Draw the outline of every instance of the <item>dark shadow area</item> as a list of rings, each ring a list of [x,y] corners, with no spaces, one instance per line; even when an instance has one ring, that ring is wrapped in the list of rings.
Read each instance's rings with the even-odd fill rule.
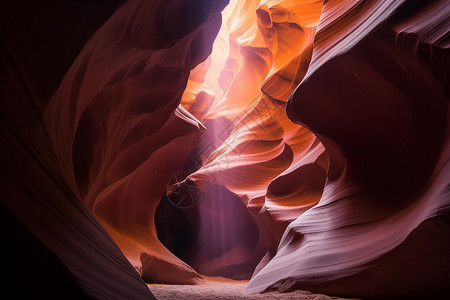
[[[173,253],[192,267],[201,274],[211,276],[221,276],[236,279],[249,279],[260,260],[267,250],[260,241],[260,236],[258,227],[240,198],[222,186],[209,183],[207,192],[194,189],[192,180],[188,180],[167,195],[163,196],[155,214],[155,223],[159,240]]]
[[[0,298],[5,299],[66,299],[71,300],[88,299],[92,299],[83,292],[75,278],[66,268],[63,264],[44,244],[31,234],[28,230],[14,215],[11,211],[0,202],[0,234],[2,238],[1,254],[3,259],[2,266],[2,276],[0,294]]]

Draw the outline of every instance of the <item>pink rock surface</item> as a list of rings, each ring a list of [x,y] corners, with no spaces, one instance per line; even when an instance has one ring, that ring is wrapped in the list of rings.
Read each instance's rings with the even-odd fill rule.
[[[130,1],[120,8],[89,41],[78,56],[46,110],[46,123],[59,163],[63,168],[65,176],[79,192],[87,206],[100,221],[144,279],[148,282],[179,283],[192,283],[202,278],[194,270],[167,250],[157,239],[154,222],[154,213],[169,180],[179,173],[191,148],[199,143],[204,126],[179,104],[190,70],[209,55],[212,43],[221,23],[220,10],[226,2],[220,1],[208,4],[200,1],[196,5],[202,5],[202,11],[196,11],[194,3],[175,1]]]
[[[324,7],[319,25],[311,65],[305,78],[291,97],[286,108],[290,119],[308,127],[322,142],[328,155],[330,164],[323,195],[318,204],[290,223],[282,238],[275,256],[249,283],[246,290],[255,291],[270,288],[292,289],[300,288],[342,295],[358,295],[362,297],[375,297],[449,292],[443,283],[449,278],[439,261],[448,264],[447,253],[450,243],[448,235],[443,234],[441,239],[431,242],[423,233],[436,234],[442,230],[429,224],[443,224],[446,232],[449,227],[444,218],[434,216],[447,214],[449,206],[448,121],[448,100],[443,88],[417,58],[400,51],[390,39],[388,25],[372,34],[371,24],[354,25],[348,33],[342,32],[338,35],[326,35],[325,31],[333,31],[337,24],[352,16],[351,9],[348,15],[334,21],[330,20],[339,4],[329,0]],[[382,13],[378,8],[366,8],[370,14],[379,14],[378,21],[388,17],[391,12],[388,5]],[[419,259],[422,245],[433,248],[433,259]],[[328,43],[320,38],[323,34],[331,39],[340,37],[336,43]],[[343,42],[350,36],[359,33],[364,39],[348,38],[352,45]],[[375,286],[383,286],[382,290],[377,290]],[[395,278],[402,278],[400,284]],[[334,22],[334,27],[326,27]]]
[[[96,2],[91,24],[75,18],[81,4],[59,4],[56,15],[35,4],[30,8],[8,1],[3,3],[1,26],[2,100],[1,137],[5,144],[1,154],[2,175],[1,188],[4,216],[16,228],[4,236],[17,248],[34,247],[76,293],[98,299],[147,299],[153,295],[144,283],[199,284],[196,288],[171,287],[163,296],[209,297],[214,290],[224,297],[250,297],[251,293],[267,292],[282,298],[306,296],[303,290],[345,297],[379,298],[448,296],[450,237],[450,181],[448,16],[450,7],[446,1],[344,1],[241,0],[221,1],[195,0],[130,0],[117,7]],[[236,285],[205,281],[202,275],[250,280]],[[40,18],[61,20],[48,29]],[[79,37],[75,33],[80,23],[88,29]],[[77,48],[65,44],[70,33]],[[20,244],[13,236],[22,234],[26,241]],[[71,25],[70,15],[78,21]]]

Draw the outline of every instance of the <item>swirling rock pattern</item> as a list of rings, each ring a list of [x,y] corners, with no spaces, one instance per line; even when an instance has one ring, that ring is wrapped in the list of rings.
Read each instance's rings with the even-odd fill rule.
[[[448,229],[445,216],[448,211],[448,99],[446,93],[448,50],[446,39],[448,35],[448,7],[441,1],[425,4],[397,1],[326,1],[323,6],[314,36],[314,46],[289,44],[304,59],[283,60],[285,69],[277,67],[273,54],[264,66],[272,66],[271,72],[261,66],[261,72],[267,74],[261,89],[264,94],[239,121],[224,144],[211,154],[200,169],[189,177],[201,183],[215,181],[237,194],[255,215],[268,249],[266,256],[262,259],[246,289],[250,291],[306,289],[346,296],[380,297],[448,292],[444,283],[449,278],[440,263],[417,261],[409,267],[404,264],[416,259],[422,249],[416,244],[429,242],[424,233],[435,230],[441,234]],[[259,45],[271,53],[277,53],[271,39],[280,28],[274,25],[277,19],[295,23],[304,12],[296,10],[298,18],[277,18],[282,14],[293,15],[290,1],[259,3],[256,11],[259,34],[266,38]],[[447,266],[449,260],[444,256],[449,247],[448,236],[433,243],[434,255]],[[289,119],[305,127],[295,127],[284,121],[283,110],[278,101],[285,101],[292,92],[286,107]],[[421,271],[420,279],[412,278],[414,267]],[[394,285],[395,277],[405,278],[405,283]],[[378,278],[384,267],[393,273]],[[276,13],[269,14],[268,3],[277,8]],[[388,267],[400,254],[404,260]],[[445,227],[444,231],[433,227],[436,222]],[[293,155],[287,155],[286,146],[291,149]],[[428,281],[418,288],[417,281]],[[296,149],[293,141],[302,141]],[[376,290],[376,285],[383,285],[384,289]],[[292,66],[297,67],[297,73],[292,72]],[[308,66],[301,68],[305,60]],[[243,80],[236,78],[241,86]]]
[[[112,1],[99,7],[100,1],[93,1],[88,4],[23,1],[1,1],[0,6],[1,56],[1,102],[0,134],[2,143],[0,159],[1,169],[1,198],[2,242],[1,253],[3,258],[2,269],[4,273],[1,294],[1,298],[31,299],[35,298],[58,299],[154,299],[143,281],[105,230],[81,201],[74,186],[63,176],[44,123],[44,111],[63,76],[86,41],[116,9],[117,2]]]
[[[188,0],[131,0],[115,8],[97,0],[91,23],[85,23],[87,35],[74,36],[74,45],[56,45],[61,38],[44,37],[45,28],[34,29],[31,10],[7,0],[0,6],[11,15],[2,18],[2,96],[1,138],[7,143],[1,155],[4,216],[55,269],[63,275],[58,279],[76,295],[101,299],[145,299],[152,296],[144,283],[196,284],[203,275],[248,279],[247,292],[307,290],[343,296],[370,298],[389,297],[427,297],[448,294],[450,181],[449,96],[449,6],[446,1],[266,0],[225,1]],[[60,5],[61,17],[75,15],[81,4]],[[36,9],[49,19],[57,18],[43,9]],[[8,240],[22,247],[8,232]],[[66,27],[68,32],[75,32],[75,25]]]
[[[47,69],[45,59],[26,55],[10,29],[3,27],[6,45],[2,51],[2,61],[6,61],[5,83],[6,101],[2,102],[2,136],[10,143],[1,161],[6,173],[1,180],[6,204],[21,221],[60,259],[83,289],[83,293],[98,299],[147,299],[152,297],[136,269],[147,282],[192,283],[201,278],[193,269],[170,253],[157,239],[153,219],[153,213],[170,178],[182,169],[185,156],[199,140],[204,128],[199,121],[179,105],[190,71],[210,54],[212,42],[221,24],[220,10],[226,5],[226,1],[205,2],[169,1],[128,1],[118,9],[85,45],[67,73],[56,91],[51,87],[54,71]],[[14,15],[5,19],[13,24],[16,31],[26,37],[28,28],[22,28],[13,21]],[[4,3],[5,11],[19,12],[21,8],[19,4]],[[166,155],[179,151],[175,159]],[[56,60],[56,68],[65,68]]]
[[[130,261],[147,282],[180,283],[192,283],[202,278],[195,271],[165,248],[157,239],[153,215],[169,180],[181,171],[188,152],[199,142],[205,127],[179,104],[190,70],[209,55],[212,43],[221,23],[220,11],[227,2],[197,3],[203,10],[197,11],[192,3],[173,1],[130,1],[119,9],[86,45],[68,72],[46,111],[46,124],[60,163],[66,175],[78,188],[84,201],[102,223]]]
[[[308,127],[322,142],[328,155],[330,164],[323,196],[318,204],[290,223],[281,240],[276,256],[249,283],[247,290],[303,288],[342,295],[356,295],[367,298],[405,295],[438,294],[449,291],[444,284],[449,278],[439,261],[448,266],[448,260],[445,254],[450,244],[449,238],[436,224],[448,230],[447,217],[434,217],[447,214],[449,209],[448,178],[448,100],[443,88],[417,58],[399,50],[391,36],[390,22],[395,23],[401,13],[409,14],[404,6],[379,29],[374,32],[361,24],[347,33],[340,31],[338,42],[328,45],[327,39],[334,38],[328,31],[334,30],[329,24],[355,18],[350,10],[346,16],[330,20],[341,4],[329,0],[325,5],[318,28],[311,66],[304,80],[290,98],[287,107],[289,118]],[[422,249],[421,243],[433,248],[433,261],[418,260]],[[366,8],[370,14],[379,14],[378,21],[388,18],[392,11],[388,4],[382,13],[378,8]],[[443,238],[432,243],[425,234],[435,235],[438,231]],[[347,37],[359,33],[365,33],[360,41]],[[434,47],[441,47],[437,38]],[[402,278],[402,283],[397,283],[395,278]],[[353,43],[349,49],[346,40]],[[443,2],[436,4],[444,9]],[[378,291],[375,286],[384,286]]]

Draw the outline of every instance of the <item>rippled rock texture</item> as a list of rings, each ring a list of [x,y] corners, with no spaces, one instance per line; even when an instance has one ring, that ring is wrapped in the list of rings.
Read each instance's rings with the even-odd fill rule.
[[[39,251],[52,268],[45,276],[50,280],[59,280],[64,287],[54,295],[71,290],[73,295],[102,299],[147,299],[152,296],[145,283],[195,284],[203,280],[202,275],[250,280],[245,290],[250,292],[306,290],[339,296],[371,298],[434,297],[449,294],[450,240],[450,147],[448,117],[449,73],[449,6],[446,1],[362,1],[220,0],[137,0],[109,2],[99,0],[84,4],[69,2],[52,7],[50,2],[3,1],[2,5],[2,119],[2,210],[11,227],[5,236],[12,246],[5,253],[23,264],[41,268],[36,259],[21,260],[25,247]],[[9,266],[14,281],[28,279]],[[46,293],[45,285],[36,283],[35,292]]]

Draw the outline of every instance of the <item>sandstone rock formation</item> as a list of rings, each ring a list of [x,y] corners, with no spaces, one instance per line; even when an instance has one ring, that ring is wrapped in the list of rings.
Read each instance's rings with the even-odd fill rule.
[[[78,297],[101,299],[147,299],[152,296],[145,283],[194,284],[202,281],[202,275],[250,280],[245,290],[250,292],[308,290],[312,292],[363,298],[434,297],[449,294],[450,211],[449,69],[449,6],[445,0],[426,1],[286,0],[153,0],[130,0],[123,3],[94,0],[84,23],[77,16],[84,9],[80,3],[60,4],[51,9],[36,4],[8,1],[2,3],[2,100],[1,137],[5,145],[2,149],[2,216],[13,226],[5,235],[12,246],[6,252],[19,260],[27,246],[41,254],[52,270],[45,277],[57,281]],[[37,293],[45,293],[45,284],[35,284]],[[27,261],[40,267],[35,258]],[[26,240],[18,243],[18,234]]]

